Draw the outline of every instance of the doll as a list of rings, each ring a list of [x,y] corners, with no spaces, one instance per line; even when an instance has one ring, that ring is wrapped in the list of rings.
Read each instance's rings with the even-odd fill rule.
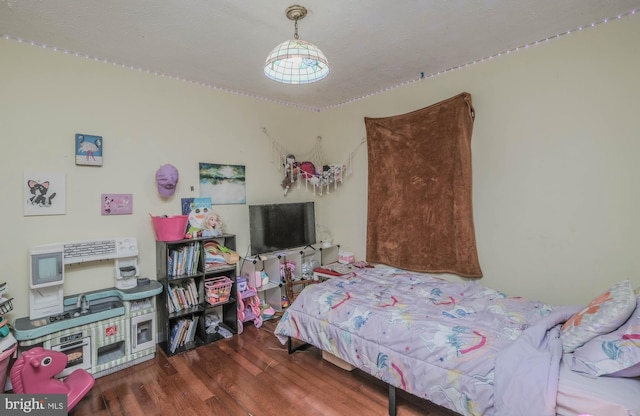
[[[203,237],[209,237],[213,236],[216,237],[222,235],[223,224],[218,214],[211,211],[209,211],[202,222],[202,233]]]

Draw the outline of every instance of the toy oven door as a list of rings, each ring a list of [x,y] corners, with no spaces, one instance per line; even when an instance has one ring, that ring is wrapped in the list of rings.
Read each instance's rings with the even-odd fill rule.
[[[131,329],[132,333],[131,342],[131,352],[134,353],[142,351],[150,348],[154,348],[156,343],[155,318],[155,313],[149,313],[137,316],[131,318]]]
[[[91,336],[86,336],[88,337],[72,339],[68,341],[64,342],[65,337],[60,338],[61,343],[57,345],[52,345],[50,349],[64,353],[68,359],[67,367],[56,377],[63,377],[68,375],[77,369],[81,368],[90,371],[92,366],[91,359]]]

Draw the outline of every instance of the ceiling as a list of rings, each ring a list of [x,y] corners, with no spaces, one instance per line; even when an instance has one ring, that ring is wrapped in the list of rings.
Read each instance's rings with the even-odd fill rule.
[[[528,45],[578,29],[640,11],[640,0],[369,0],[365,1],[325,0],[273,0],[251,1],[223,0],[0,0],[0,36],[103,61],[152,72],[228,91],[316,111],[328,109],[392,88]],[[262,67],[266,56],[276,45],[293,37],[294,25],[285,15],[286,7],[298,3],[308,9],[308,15],[298,23],[300,38],[316,44],[328,57],[331,73],[323,80],[309,85],[285,85],[265,78]]]

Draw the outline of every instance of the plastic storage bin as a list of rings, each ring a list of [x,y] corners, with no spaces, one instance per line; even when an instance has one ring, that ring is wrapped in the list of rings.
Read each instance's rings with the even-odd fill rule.
[[[224,303],[229,301],[230,297],[231,289],[233,284],[232,280],[225,276],[220,276],[210,279],[206,279],[204,285],[205,286],[207,302],[212,305],[216,305]]]
[[[157,240],[167,242],[172,241],[176,241],[184,239],[186,231],[186,227],[188,220],[188,215],[177,215],[175,216],[153,216],[151,217]]]

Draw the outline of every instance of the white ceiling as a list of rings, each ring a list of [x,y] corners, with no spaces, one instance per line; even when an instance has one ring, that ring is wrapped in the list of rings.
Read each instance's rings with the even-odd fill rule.
[[[323,110],[425,77],[462,66],[571,31],[640,11],[640,0],[350,0],[208,0],[0,0],[0,36],[13,40],[20,40],[73,53],[235,92],[312,110]],[[264,77],[262,67],[267,54],[278,44],[293,37],[294,25],[285,15],[286,7],[299,3],[308,9],[308,15],[299,22],[299,38],[315,43],[328,57],[331,73],[324,80],[308,85],[284,85]]]

